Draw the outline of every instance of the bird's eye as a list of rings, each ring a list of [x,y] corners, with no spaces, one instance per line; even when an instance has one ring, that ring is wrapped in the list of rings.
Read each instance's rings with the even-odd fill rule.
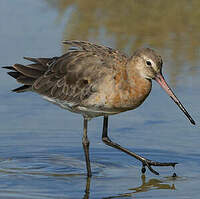
[[[152,65],[150,61],[146,61],[146,63],[149,67],[150,66]]]

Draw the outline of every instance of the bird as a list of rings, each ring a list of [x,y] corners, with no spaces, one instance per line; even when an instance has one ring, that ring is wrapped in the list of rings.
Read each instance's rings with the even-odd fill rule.
[[[163,162],[153,161],[135,153],[120,145],[112,141],[108,135],[108,116],[135,109],[143,103],[150,93],[152,86],[152,80],[155,80],[166,92],[173,100],[183,112],[192,124],[195,125],[195,122],[167,84],[162,74],[162,70],[163,62],[161,56],[154,50],[150,48],[140,48],[133,53],[132,56],[128,56],[119,50],[87,41],[73,40],[64,40],[62,44],[71,46],[67,52],[60,56],[49,58],[39,58],[23,57],[32,63],[26,65],[18,64],[2,67],[10,71],[7,73],[23,85],[11,91],[18,93],[30,91],[37,93],[46,100],[72,112],[83,115],[83,131],[82,142],[86,164],[87,174],[88,178],[92,176],[90,161],[89,148],[90,143],[87,135],[88,129],[88,121],[95,117],[103,116],[103,120],[102,141],[107,145],[115,148],[139,160],[142,164],[141,172],[145,173],[147,167],[153,174],[160,175],[152,166],[169,166],[174,167],[178,162]]]

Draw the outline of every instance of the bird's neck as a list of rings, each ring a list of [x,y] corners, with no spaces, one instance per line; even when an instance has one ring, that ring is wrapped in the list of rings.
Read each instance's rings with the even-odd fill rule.
[[[144,76],[142,76],[140,70],[136,68],[134,62],[130,62],[132,63],[128,63],[126,68],[127,74],[127,78],[129,87],[128,91],[129,89],[128,97],[133,106],[137,106],[136,107],[143,103],[143,102],[149,94],[151,90],[152,85],[152,81],[148,79],[144,78]]]

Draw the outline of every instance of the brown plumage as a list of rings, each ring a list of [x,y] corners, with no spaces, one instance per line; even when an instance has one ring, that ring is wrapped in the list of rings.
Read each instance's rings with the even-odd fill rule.
[[[15,78],[19,83],[24,84],[22,87],[12,90],[16,92],[33,91],[38,93],[43,96],[50,98],[55,98],[59,100],[65,100],[68,102],[73,102],[74,106],[76,106],[82,102],[92,94],[96,92],[96,86],[107,73],[112,73],[118,65],[118,63],[124,62],[125,66],[127,59],[126,55],[119,52],[110,48],[89,43],[90,42],[76,41],[65,41],[65,44],[69,44],[78,47],[78,48],[71,50],[65,54],[59,57],[49,58],[33,58],[23,57],[26,59],[34,63],[25,66],[20,64],[16,64],[11,67],[4,67],[14,71],[8,72],[8,74]]]
[[[59,57],[47,58],[37,58],[23,57],[27,60],[33,62],[25,66],[20,64],[15,64],[12,66],[3,67],[10,70],[8,74],[24,85],[12,91],[17,92],[33,91],[37,93],[47,100],[73,112],[79,113],[84,116],[84,127],[83,144],[85,155],[88,176],[91,176],[91,172],[89,156],[89,141],[87,137],[87,121],[93,117],[104,116],[104,121],[102,139],[106,144],[122,151],[136,158],[142,162],[143,167],[141,172],[145,172],[145,165],[149,168],[152,173],[159,174],[150,166],[175,166],[176,163],[162,163],[149,160],[130,151],[111,141],[107,135],[108,121],[108,116],[114,114],[134,109],[141,105],[151,91],[152,79],[157,81],[161,86],[165,90],[193,124],[195,124],[194,121],[174,94],[168,86],[162,75],[162,60],[160,56],[156,54],[154,50],[147,48],[139,49],[130,58],[118,51],[111,48],[99,45],[93,44],[89,42],[72,40],[74,41],[64,41],[64,43],[73,46],[67,53]]]

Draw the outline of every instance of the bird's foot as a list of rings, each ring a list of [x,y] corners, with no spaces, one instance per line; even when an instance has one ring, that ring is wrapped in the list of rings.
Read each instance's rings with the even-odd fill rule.
[[[160,174],[151,167],[152,166],[170,166],[175,167],[176,163],[177,164],[179,163],[173,162],[164,163],[153,161],[148,159],[144,159],[142,162],[143,165],[141,170],[143,174],[146,172],[146,168],[147,166],[149,170],[156,175],[158,175]]]

